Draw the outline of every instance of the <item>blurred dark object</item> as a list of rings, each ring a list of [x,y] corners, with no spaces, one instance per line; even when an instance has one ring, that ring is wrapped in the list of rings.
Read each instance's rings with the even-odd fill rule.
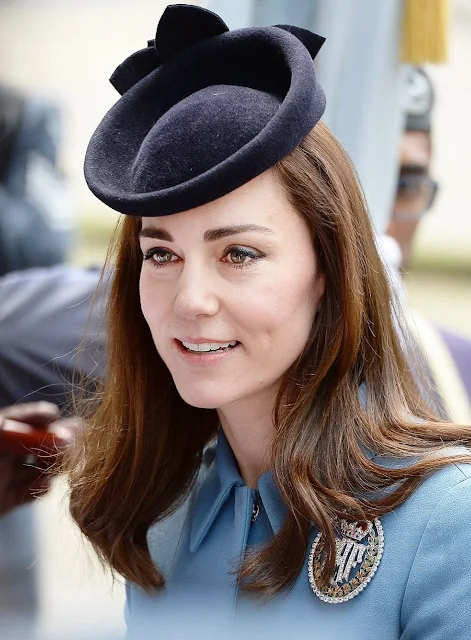
[[[393,215],[394,220],[409,221],[411,222],[419,220],[432,207],[435,200],[438,189],[438,183],[425,173],[422,167],[403,167],[400,172],[397,189],[395,209]]]
[[[46,266],[63,262],[71,246],[74,233],[74,223],[71,202],[65,181],[57,165],[57,153],[60,140],[60,112],[57,106],[40,99],[27,97],[8,87],[0,85],[0,275],[15,270],[36,266]]]
[[[100,273],[100,269],[81,269],[60,265],[54,267],[21,271],[5,275],[0,280],[0,407],[20,402],[46,400],[62,407],[70,403],[74,383],[82,382],[92,389],[102,373],[105,342],[105,336],[100,324],[105,295],[102,289],[98,291],[92,315],[90,311]]]
[[[39,461],[46,463],[50,460],[67,444],[73,440],[73,433],[69,425],[70,420],[59,419],[59,408],[50,402],[35,402],[15,405],[0,410],[0,455],[5,454],[12,456],[29,457],[33,456]]]
[[[419,67],[412,67],[407,77],[404,99],[404,107],[406,114],[406,131],[423,131],[430,132],[432,128],[431,116],[435,101],[433,87],[430,78],[423,68]]]
[[[74,433],[78,426],[75,420],[60,420],[58,407],[48,402],[34,402],[7,407],[0,411],[0,516],[4,515],[13,509],[32,500],[49,489],[49,479],[47,472],[56,459],[56,454],[74,438]]]

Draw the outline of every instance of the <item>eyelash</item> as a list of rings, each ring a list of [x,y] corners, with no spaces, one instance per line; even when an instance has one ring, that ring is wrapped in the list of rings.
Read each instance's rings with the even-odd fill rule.
[[[250,261],[238,264],[232,262],[228,262],[233,268],[238,269],[247,268],[263,257],[265,257],[265,254],[255,251],[243,246],[231,246],[226,249],[223,256],[223,259],[232,253],[241,254],[251,259]],[[165,256],[163,255],[175,256],[175,254],[169,250],[164,248],[155,248],[150,250],[143,255],[143,260],[146,261],[150,260],[153,267],[157,268],[161,268],[173,262],[177,262],[177,260],[171,260],[163,261],[159,263],[151,259],[156,255]]]

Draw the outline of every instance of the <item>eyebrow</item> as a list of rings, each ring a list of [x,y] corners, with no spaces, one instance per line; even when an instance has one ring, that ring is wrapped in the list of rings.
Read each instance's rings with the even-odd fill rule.
[[[246,232],[258,232],[270,234],[275,233],[271,228],[253,224],[245,224],[243,225],[227,226],[225,227],[207,230],[204,234],[204,242],[213,242],[228,236],[234,235]],[[173,236],[167,231],[161,228],[149,227],[145,227],[139,233],[139,237],[150,238],[170,242],[174,242]]]

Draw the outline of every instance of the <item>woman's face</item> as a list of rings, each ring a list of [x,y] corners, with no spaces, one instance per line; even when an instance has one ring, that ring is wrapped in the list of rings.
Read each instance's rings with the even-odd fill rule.
[[[140,280],[140,295],[143,314],[150,328],[157,351],[170,371],[181,397],[190,405],[205,408],[222,408],[243,400],[272,401],[283,375],[304,349],[324,287],[324,278],[318,271],[310,234],[305,223],[288,200],[274,170],[270,170],[226,196],[191,210],[168,216],[142,219],[140,242],[144,258]]]

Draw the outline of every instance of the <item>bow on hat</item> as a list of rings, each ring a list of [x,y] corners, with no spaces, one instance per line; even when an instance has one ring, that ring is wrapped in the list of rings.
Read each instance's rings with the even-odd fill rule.
[[[85,177],[92,192],[110,207],[123,213],[141,216],[167,215],[194,208],[223,196],[270,168],[295,148],[320,118],[325,108],[325,96],[317,80],[312,61],[324,42],[324,38],[299,27],[284,25],[230,31],[221,18],[208,10],[188,5],[171,5],[165,10],[158,24],[155,40],[149,41],[149,46],[128,57],[114,72],[110,81],[122,96],[106,115],[91,138],[85,160]]]

